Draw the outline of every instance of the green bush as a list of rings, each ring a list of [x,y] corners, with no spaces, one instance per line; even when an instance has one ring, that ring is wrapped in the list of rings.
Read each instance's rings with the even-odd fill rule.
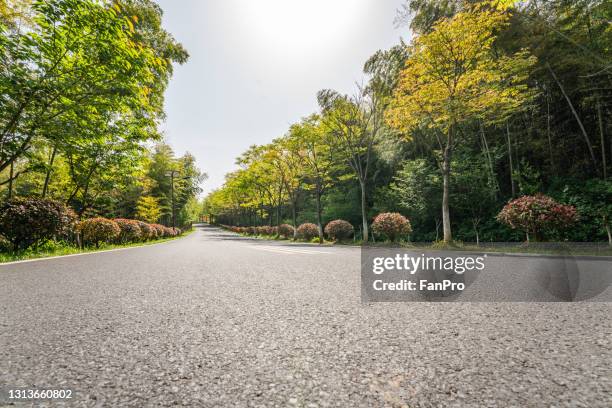
[[[61,203],[56,201],[36,198],[16,198],[6,201],[0,208],[0,235],[4,236],[10,243],[14,251],[24,250],[32,246],[36,246],[54,238],[67,236],[71,231],[76,220],[74,212]]]
[[[399,213],[383,213],[376,216],[372,224],[372,230],[376,233],[388,239],[392,242],[394,242],[398,239],[409,234],[412,230],[409,220]]]
[[[335,241],[339,241],[351,238],[354,233],[354,227],[348,222],[344,220],[334,220],[327,224],[324,231],[329,238]]]
[[[110,243],[117,239],[122,231],[116,222],[105,218],[99,217],[83,220],[78,225],[78,231],[80,232],[82,241],[84,245],[95,245],[98,249],[100,242]]]
[[[295,229],[294,228],[294,227],[288,224],[281,224],[278,228],[279,235],[287,239],[293,238]]]
[[[124,219],[116,219],[114,220],[120,228],[120,233],[118,237],[118,243],[131,243],[140,241],[142,239],[143,233],[141,228],[138,222],[134,220]]]
[[[319,236],[319,230],[317,225],[310,223],[305,223],[300,225],[297,229],[297,233],[298,237],[305,240],[310,241],[314,238]]]

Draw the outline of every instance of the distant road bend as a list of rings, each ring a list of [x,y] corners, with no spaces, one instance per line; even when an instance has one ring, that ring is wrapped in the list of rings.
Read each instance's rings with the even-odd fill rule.
[[[535,407],[612,407],[612,303],[360,303],[360,248],[316,246],[262,241],[241,237],[212,227],[202,227],[188,237],[156,245],[111,252],[0,266],[0,387],[74,388],[75,396],[69,406],[170,406],[174,405],[210,407],[436,407],[440,406]]]

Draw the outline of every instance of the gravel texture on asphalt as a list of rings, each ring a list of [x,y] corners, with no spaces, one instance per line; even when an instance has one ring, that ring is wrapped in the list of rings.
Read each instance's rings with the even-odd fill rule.
[[[75,389],[76,396],[67,406],[312,407],[612,407],[612,303],[360,303],[360,248],[303,246],[250,240],[208,226],[182,239],[157,245],[120,251],[13,265],[0,266],[0,386]]]

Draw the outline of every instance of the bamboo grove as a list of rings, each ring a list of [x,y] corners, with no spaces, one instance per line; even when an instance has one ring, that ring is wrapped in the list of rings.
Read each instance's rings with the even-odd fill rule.
[[[495,218],[509,200],[542,193],[576,208],[580,222],[554,239],[576,241],[611,241],[609,220],[612,209],[610,114],[612,109],[612,5],[606,0],[459,1],[409,0],[400,11],[397,22],[411,26],[412,41],[376,53],[363,65],[367,81],[349,96],[327,89],[316,94],[320,109],[296,122],[281,136],[266,145],[251,147],[236,160],[237,169],[226,176],[225,184],[205,199],[203,211],[212,221],[239,226],[318,223],[320,231],[329,220],[346,219],[358,228],[359,238],[368,241],[370,220],[380,212],[399,212],[409,218],[413,228],[412,241],[521,241],[524,235],[501,224]]]

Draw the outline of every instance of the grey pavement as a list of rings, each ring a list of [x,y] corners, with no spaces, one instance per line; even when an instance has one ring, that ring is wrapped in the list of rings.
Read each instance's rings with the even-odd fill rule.
[[[0,266],[0,387],[74,388],[76,397],[68,402],[46,402],[44,406],[101,406],[154,407],[159,406],[232,407],[612,407],[612,304],[604,302],[556,303],[360,303],[360,249],[258,241],[207,227],[181,239],[147,247],[28,263]]]

